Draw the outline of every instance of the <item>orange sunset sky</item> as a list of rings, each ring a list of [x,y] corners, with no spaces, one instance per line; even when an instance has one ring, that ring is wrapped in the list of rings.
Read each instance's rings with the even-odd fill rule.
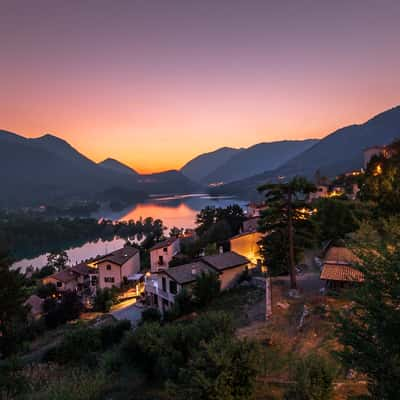
[[[63,138],[95,162],[111,156],[142,172],[153,172],[180,167],[194,156],[224,146],[245,147],[264,141],[321,137],[345,125],[363,122],[375,114],[400,103],[400,2],[394,1],[241,1],[235,0],[165,1],[36,1],[4,0],[0,17],[0,127],[30,138],[50,133]]]

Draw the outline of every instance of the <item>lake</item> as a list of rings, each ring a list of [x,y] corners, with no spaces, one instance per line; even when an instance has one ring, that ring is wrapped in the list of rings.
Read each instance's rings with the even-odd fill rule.
[[[175,226],[179,228],[195,228],[196,214],[206,206],[225,207],[232,204],[238,204],[244,208],[248,202],[231,196],[210,196],[206,194],[188,194],[184,195],[153,197],[145,202],[137,203],[131,207],[118,212],[113,212],[108,209],[102,209],[90,216],[97,219],[104,218],[114,220],[126,221],[149,217],[162,220],[165,226],[169,229]],[[75,264],[83,260],[110,252],[122,247],[125,242],[125,239],[115,238],[110,241],[99,240],[95,242],[88,242],[81,246],[72,248],[66,250],[72,264]],[[47,254],[43,254],[39,256],[31,259],[23,259],[13,264],[13,267],[23,270],[30,266],[37,268],[43,267],[47,261]]]

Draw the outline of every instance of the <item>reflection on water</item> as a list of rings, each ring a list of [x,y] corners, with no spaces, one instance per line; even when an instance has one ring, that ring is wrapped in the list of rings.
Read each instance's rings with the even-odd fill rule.
[[[155,219],[161,219],[166,227],[171,228],[175,226],[181,228],[191,228],[195,227],[196,216],[198,212],[206,206],[225,207],[232,204],[238,204],[244,208],[247,202],[233,197],[225,196],[219,196],[215,197],[204,194],[186,194],[188,195],[155,197],[145,202],[136,204],[134,207],[123,210],[120,212],[113,212],[109,210],[101,210],[91,216],[99,219],[103,218],[115,220],[127,221],[131,219],[136,220],[142,218],[151,217]],[[70,249],[66,251],[73,265],[83,260],[110,252],[122,247],[125,242],[124,239],[115,238],[113,241],[105,241],[89,242],[81,246]],[[31,265],[35,268],[41,268],[47,263],[47,253],[32,259],[26,259],[16,262],[13,266],[24,270]]]
[[[195,227],[196,216],[200,210],[207,206],[224,207],[233,204],[238,204],[244,208],[247,202],[230,196],[210,196],[206,194],[191,194],[189,195],[183,195],[159,197],[153,198],[145,202],[136,204],[133,208],[124,210],[118,213],[108,212],[104,210],[95,216],[118,220],[126,221],[130,219],[137,220],[141,218],[151,217],[155,219],[161,219],[166,227],[171,228],[175,226],[181,228],[191,228]]]
[[[96,242],[86,242],[83,246],[77,247],[67,250],[68,256],[72,265],[76,264],[82,261],[95,256],[107,254],[109,252],[116,250],[124,245],[125,239],[115,238],[110,241],[106,241],[100,240]],[[27,267],[32,266],[35,268],[40,268],[46,265],[47,261],[47,253],[32,259],[24,259],[17,262],[13,264],[13,268],[20,268],[23,272]]]

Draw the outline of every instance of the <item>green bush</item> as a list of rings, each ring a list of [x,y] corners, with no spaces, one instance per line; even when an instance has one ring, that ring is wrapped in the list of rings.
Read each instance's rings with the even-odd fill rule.
[[[115,288],[106,288],[104,289],[97,289],[96,296],[94,302],[94,307],[93,305],[94,311],[96,311],[105,313],[109,312],[112,305],[116,303],[117,299],[118,290]]]
[[[232,321],[226,314],[219,313],[206,314],[191,322],[178,322],[167,324],[162,326],[158,323],[146,323],[136,329],[132,334],[128,335],[122,345],[122,351],[128,362],[133,363],[151,378],[166,379],[175,379],[178,375],[179,369],[184,368],[188,361],[199,346],[202,341],[207,342],[218,336],[228,337],[232,336],[234,331]]]
[[[223,337],[219,336],[208,342],[201,342],[200,347],[196,351],[193,357],[189,362],[187,367],[180,370],[179,377],[176,384],[169,387],[172,398],[185,400],[189,398],[192,400],[215,399],[243,400],[250,399],[254,391],[259,363],[258,358],[258,346],[253,342],[239,340],[233,337]]]
[[[101,350],[102,346],[99,329],[83,328],[79,328],[71,332],[66,333],[61,343],[46,354],[45,359],[47,361],[54,361],[61,364],[74,363],[92,363],[93,359],[92,354],[97,351]]]
[[[100,340],[103,348],[106,349],[120,342],[127,331],[131,330],[131,324],[129,320],[122,320],[115,323],[105,325],[97,329],[99,330]]]
[[[296,382],[294,388],[291,388],[285,395],[285,400],[328,400],[332,398],[333,386],[333,380],[336,374],[336,368],[323,357],[315,355],[311,355],[304,359],[297,362],[295,368],[293,377]]]
[[[105,394],[109,384],[109,378],[101,371],[75,369],[65,375],[60,376],[59,378],[49,382],[43,389],[30,394],[29,400],[100,400]]]
[[[156,308],[152,307],[153,308],[149,308],[143,311],[141,317],[141,323],[150,322],[160,322],[161,320],[161,315],[160,311]]]
[[[196,279],[193,289],[193,295],[196,303],[201,306],[205,306],[209,304],[212,300],[218,296],[220,292],[220,281],[218,275],[215,273],[206,273],[202,272]]]

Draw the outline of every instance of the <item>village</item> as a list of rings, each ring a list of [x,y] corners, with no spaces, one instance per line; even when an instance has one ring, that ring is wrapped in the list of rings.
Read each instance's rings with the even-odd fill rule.
[[[23,302],[28,314],[30,339],[25,341],[19,356],[23,364],[40,363],[43,375],[54,369],[68,372],[75,365],[94,366],[99,371],[99,385],[89,386],[95,396],[104,391],[121,400],[130,392],[140,392],[143,399],[168,398],[164,383],[171,380],[178,385],[190,385],[176,370],[163,367],[164,362],[185,366],[184,361],[173,353],[163,362],[163,351],[193,352],[205,340],[218,340],[212,330],[225,332],[233,349],[248,355],[241,368],[249,368],[249,377],[245,384],[256,399],[286,399],[291,390],[305,390],[295,385],[312,385],[307,390],[322,390],[320,399],[342,400],[365,395],[369,389],[369,382],[365,375],[352,368],[342,366],[332,354],[340,350],[343,343],[338,335],[336,314],[352,310],[352,296],[368,286],[371,250],[364,251],[357,243],[371,236],[369,221],[361,229],[349,216],[356,210],[362,218],[370,204],[360,200],[367,179],[378,180],[385,172],[387,165],[398,156],[394,145],[378,146],[364,150],[364,169],[344,173],[331,181],[315,173],[315,185],[301,180],[292,196],[304,191],[292,204],[287,202],[289,192],[284,192],[280,200],[269,197],[274,190],[286,190],[289,184],[280,182],[259,189],[266,194],[264,201],[249,202],[245,211],[235,205],[224,209],[207,208],[198,214],[197,229],[171,229],[169,235],[163,233],[139,244],[129,241],[117,250],[71,265],[65,255],[51,256],[53,265],[41,271],[28,269],[24,276],[30,296]],[[318,237],[290,256],[290,242],[281,239],[280,234],[286,235],[290,211],[297,244],[311,232]],[[299,364],[329,383],[324,389],[302,381],[297,369]],[[75,387],[81,389],[88,378],[85,368]],[[257,369],[251,359],[253,352],[257,353]],[[192,339],[200,342],[191,342],[192,329],[199,333]],[[157,384],[148,384],[158,373]],[[38,379],[25,370],[31,380]],[[132,380],[133,367],[136,378]]]

